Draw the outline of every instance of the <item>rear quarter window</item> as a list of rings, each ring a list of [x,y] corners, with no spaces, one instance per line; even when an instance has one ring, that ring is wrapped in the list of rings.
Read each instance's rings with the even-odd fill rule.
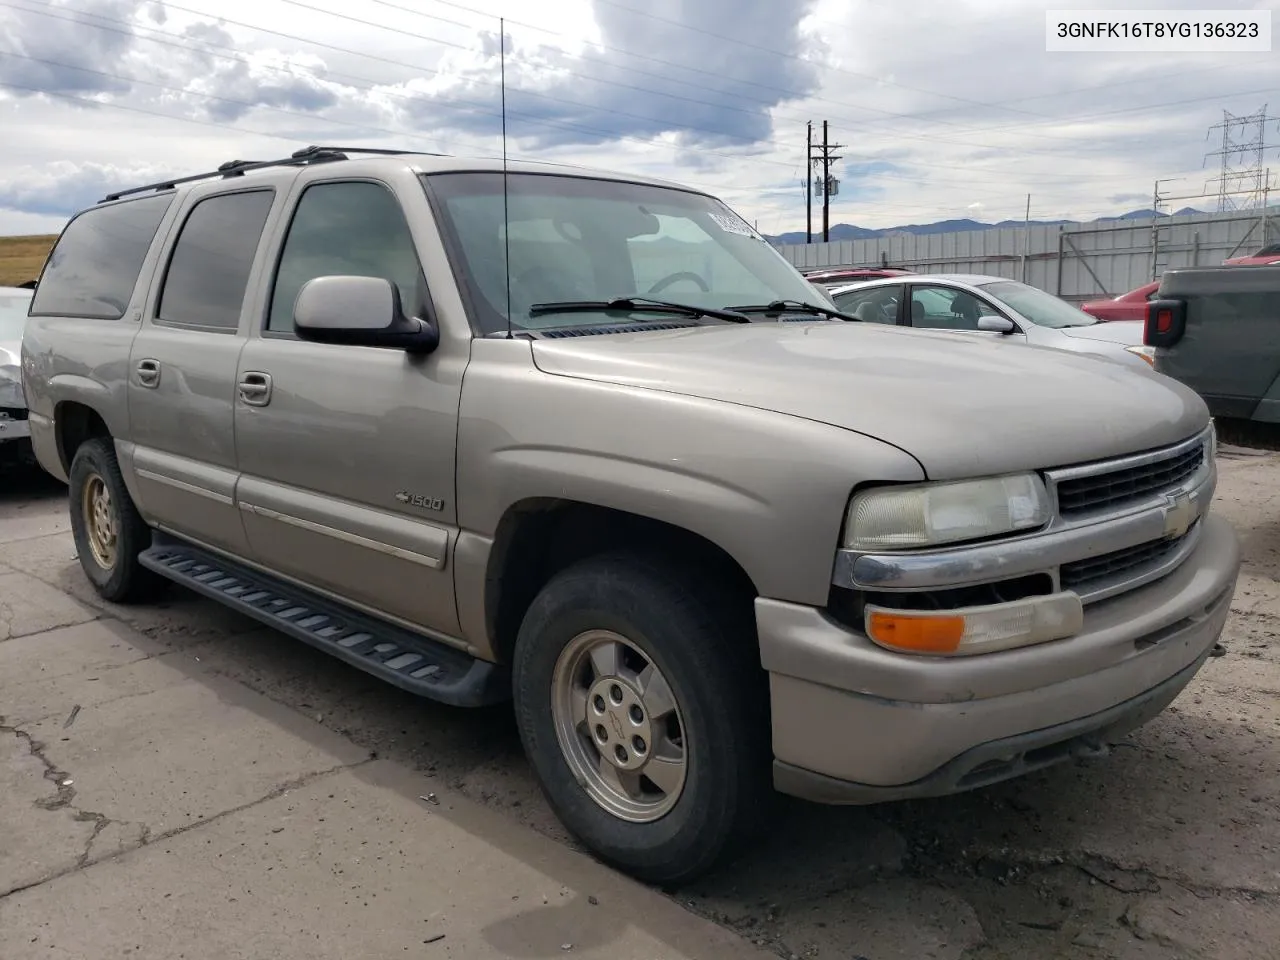
[[[61,316],[111,320],[122,318],[132,297],[144,259],[154,239],[160,223],[173,200],[173,194],[126,201],[89,209],[74,218],[66,227],[55,245],[35,292],[31,312],[32,316]]]

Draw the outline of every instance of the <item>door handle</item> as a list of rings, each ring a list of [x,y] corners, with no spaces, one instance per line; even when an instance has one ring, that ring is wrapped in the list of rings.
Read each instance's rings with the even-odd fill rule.
[[[238,385],[239,396],[245,404],[255,406],[264,406],[268,404],[271,396],[272,381],[269,374],[258,372],[247,372],[242,377]]]
[[[159,362],[153,359],[142,359],[137,363],[136,371],[139,383],[144,387],[155,388],[160,384],[161,370]]]

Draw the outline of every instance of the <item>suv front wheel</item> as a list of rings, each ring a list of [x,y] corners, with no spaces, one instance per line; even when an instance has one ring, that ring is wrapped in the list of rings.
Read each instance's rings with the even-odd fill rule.
[[[719,593],[704,578],[676,576],[660,563],[627,556],[608,556],[584,561],[556,575],[537,596],[520,629],[513,660],[514,696],[522,740],[550,804],[567,828],[602,859],[641,879],[666,885],[687,882],[734,855],[754,832],[770,807],[768,722],[759,699],[766,696],[750,622],[730,599],[715,600]]]

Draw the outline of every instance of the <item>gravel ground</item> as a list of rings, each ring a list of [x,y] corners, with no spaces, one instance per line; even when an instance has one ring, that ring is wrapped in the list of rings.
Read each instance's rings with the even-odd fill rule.
[[[866,808],[823,808],[794,802],[750,859],[675,896],[685,906],[784,956],[873,960],[1075,958],[1213,958],[1280,958],[1280,653],[1275,638],[1280,611],[1280,454],[1225,447],[1216,510],[1230,519],[1241,535],[1246,563],[1223,640],[1229,655],[1211,661],[1176,703],[1103,761],[1056,769],[959,797]],[[538,830],[568,842],[543,802],[522,756],[509,709],[459,711],[416,699],[215,605],[178,591],[161,607],[117,608],[98,602],[78,568],[66,520],[65,489],[47,479],[6,477],[0,484],[0,569],[21,571],[139,629],[155,641],[312,718],[385,758],[444,778],[456,789]],[[36,598],[0,597],[0,640],[14,607]]]

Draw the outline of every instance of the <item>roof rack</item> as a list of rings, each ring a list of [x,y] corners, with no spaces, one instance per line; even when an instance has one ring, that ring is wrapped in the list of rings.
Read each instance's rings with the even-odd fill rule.
[[[233,160],[220,165],[216,170],[167,180],[114,192],[104,197],[99,203],[105,203],[141,193],[174,189],[177,185],[215,178],[228,178],[242,175],[247,172],[276,167],[299,166],[350,159],[349,155],[397,156],[402,155],[427,156],[445,156],[445,154],[393,149],[312,145],[296,151],[286,158],[266,161]]]

